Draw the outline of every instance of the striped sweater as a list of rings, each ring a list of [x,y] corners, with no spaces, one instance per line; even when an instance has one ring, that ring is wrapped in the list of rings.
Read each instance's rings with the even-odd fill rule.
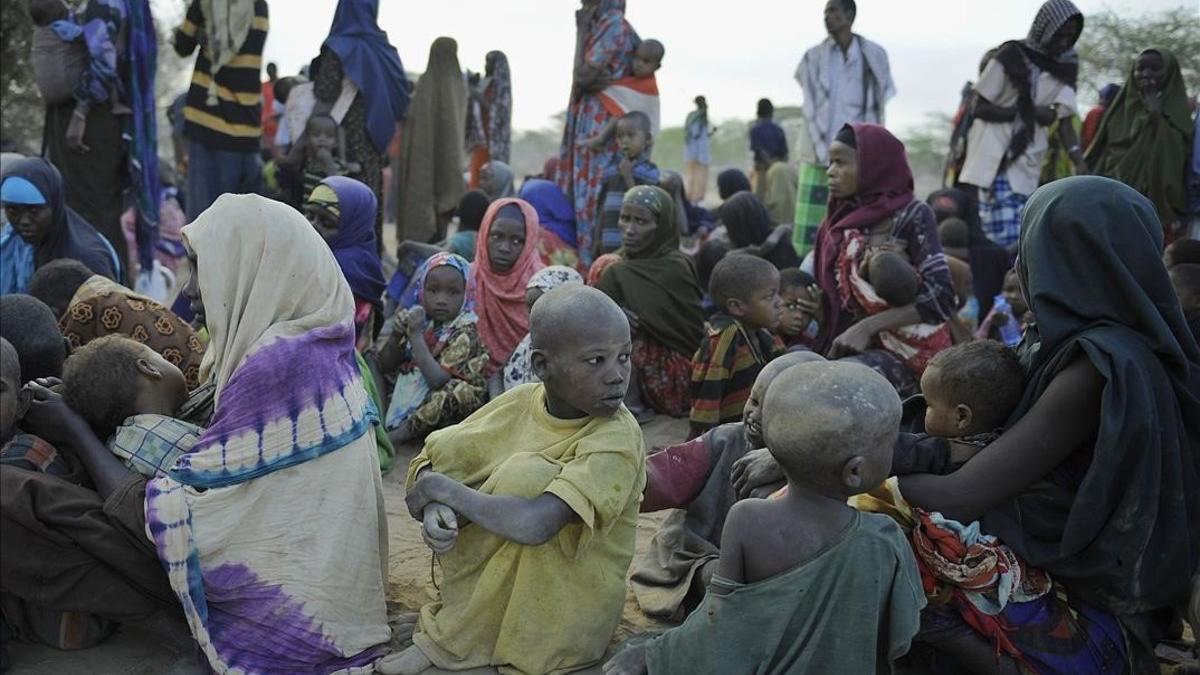
[[[217,105],[208,106],[208,90],[213,81],[209,56],[206,48],[201,48],[197,56],[184,110],[184,135],[190,139],[218,149],[242,152],[257,152],[260,146],[262,101],[260,77],[263,51],[269,26],[267,0],[254,0],[254,22],[237,56],[216,74]],[[200,0],[191,0],[184,23],[175,31],[175,50],[181,56],[190,56],[198,45],[197,35],[205,30]]]
[[[763,329],[748,331],[734,318],[721,312],[711,317],[706,327],[706,336],[693,357],[691,389],[693,402],[690,417],[693,430],[703,430],[722,424],[741,421],[744,407],[756,378],[764,365],[785,351],[782,341],[769,331]]]

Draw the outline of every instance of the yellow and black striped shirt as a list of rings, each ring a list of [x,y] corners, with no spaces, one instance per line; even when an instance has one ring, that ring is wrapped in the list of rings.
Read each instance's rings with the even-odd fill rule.
[[[269,26],[267,0],[255,0],[253,23],[245,41],[237,55],[216,74],[217,102],[214,107],[207,104],[209,87],[213,80],[210,60],[204,47],[198,53],[184,111],[184,134],[189,138],[219,149],[244,152],[256,151],[260,148],[261,126],[261,82],[262,56]],[[204,30],[204,18],[200,8],[200,0],[191,0],[185,21],[175,32],[175,50],[182,56],[189,56],[197,47],[197,33]]]

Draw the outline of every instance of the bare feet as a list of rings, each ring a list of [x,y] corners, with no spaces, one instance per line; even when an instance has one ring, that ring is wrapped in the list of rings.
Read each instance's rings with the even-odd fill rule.
[[[399,653],[388,655],[376,663],[376,672],[382,675],[418,675],[434,665],[415,644]]]
[[[641,644],[624,649],[603,665],[603,671],[605,675],[643,675],[648,672],[645,655],[646,650],[645,645]]]
[[[393,617],[389,617],[389,625],[392,630],[392,638],[390,644],[393,650],[402,650],[412,645],[412,637],[415,631],[419,617],[419,613],[404,613]]]

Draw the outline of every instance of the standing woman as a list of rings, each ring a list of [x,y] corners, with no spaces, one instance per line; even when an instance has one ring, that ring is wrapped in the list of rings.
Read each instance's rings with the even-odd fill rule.
[[[1187,94],[1179,63],[1174,54],[1164,49],[1147,49],[1137,57],[1126,82],[1108,108],[1096,137],[1087,154],[1087,159],[1095,174],[1122,181],[1148,197],[1154,205],[1169,241],[1177,223],[1185,218],[1188,210],[1186,175],[1189,149],[1192,143],[1193,127],[1188,108]]]
[[[67,187],[67,205],[101,233],[117,253],[122,269],[128,266],[127,244],[119,221],[125,208],[124,190],[128,187],[139,216],[137,232],[140,265],[151,266],[157,237],[159,190],[154,78],[157,55],[157,38],[148,1],[97,0],[87,3],[77,24],[65,21],[55,23],[54,31],[62,41],[86,44],[88,56],[73,90],[64,99],[52,94],[47,98],[43,153],[62,173]],[[56,58],[35,50],[32,58]]]
[[[966,159],[958,181],[980,188],[979,206],[983,229],[989,238],[1005,247],[1015,247],[1020,231],[1020,213],[1027,199],[1038,186],[1044,156],[1049,147],[1049,127],[1057,120],[1070,118],[1076,114],[1076,86],[1079,65],[1074,46],[1083,29],[1084,16],[1070,0],[1049,0],[1041,6],[1026,39],[1004,43],[984,69],[975,87],[974,119],[969,134]],[[1060,137],[1079,173],[1083,173],[1083,157],[1073,125],[1065,124],[1059,127]]]
[[[697,108],[688,114],[685,123],[684,170],[686,195],[689,201],[696,203],[703,201],[707,187],[709,166],[711,162],[710,147],[710,138],[714,129],[709,124],[706,97],[698,96],[693,100]]]
[[[466,189],[462,178],[464,134],[467,106],[467,88],[458,62],[456,41],[447,37],[439,37],[431,45],[426,72],[419,78],[414,92],[411,113],[406,117],[402,137],[403,146],[398,177],[398,240],[433,243],[445,238],[446,224]]]
[[[399,54],[377,22],[379,0],[339,0],[331,28],[315,64],[313,92],[316,99],[313,115],[333,114],[345,136],[346,161],[361,164],[360,178],[382,201],[383,189],[382,177],[387,146],[395,131],[396,124],[405,117],[410,98],[410,87]],[[382,247],[382,213],[378,208],[374,220],[376,247]]]
[[[469,109],[467,127],[467,149],[470,155],[469,186],[473,189],[480,187],[481,171],[490,161],[498,161],[506,164],[510,161],[512,100],[511,87],[511,77],[507,57],[503,52],[492,50],[486,56],[484,79],[478,83],[474,82],[478,75],[471,74]]]
[[[612,119],[598,95],[608,82],[626,75],[631,65],[633,50],[640,41],[635,30],[624,18],[626,0],[583,0],[581,9],[576,12],[577,38],[571,99],[565,126],[557,175],[557,184],[572,201],[576,213],[577,247],[586,263],[590,264],[592,224],[598,209],[597,203],[605,168],[618,151],[615,135],[602,150],[592,150],[586,143]]]

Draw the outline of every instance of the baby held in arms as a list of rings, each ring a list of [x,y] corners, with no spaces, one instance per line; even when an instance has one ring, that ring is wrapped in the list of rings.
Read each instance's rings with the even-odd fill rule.
[[[413,517],[423,522],[423,539],[439,556],[444,578],[440,599],[422,608],[410,647],[379,662],[381,674],[418,673],[432,666],[453,671],[492,666],[505,672],[546,673],[583,669],[600,661],[621,616],[626,589],[625,576],[634,552],[638,507],[645,480],[645,454],[640,427],[622,403],[629,383],[631,342],[628,322],[620,308],[602,292],[586,286],[565,286],[547,292],[531,309],[531,367],[541,382],[518,386],[486,404],[460,424],[432,433],[409,469],[407,504]]]

